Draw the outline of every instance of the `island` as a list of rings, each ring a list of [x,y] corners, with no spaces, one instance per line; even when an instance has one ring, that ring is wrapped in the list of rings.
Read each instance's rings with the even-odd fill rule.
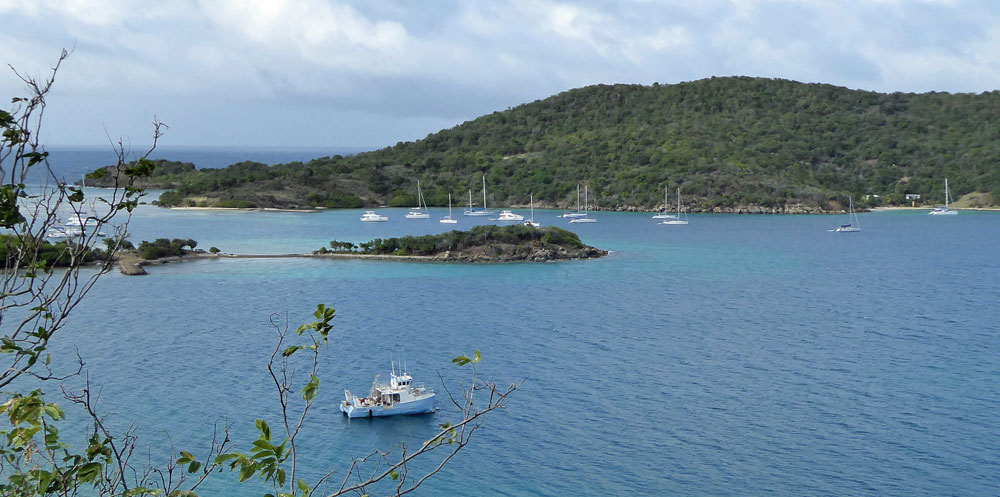
[[[329,245],[309,253],[273,254],[240,254],[224,253],[214,246],[207,251],[195,249],[196,241],[188,239],[158,239],[153,242],[143,241],[138,248],[129,248],[116,254],[119,267],[123,275],[146,275],[143,266],[193,260],[236,258],[334,258],[469,263],[544,262],[552,261],[597,258],[607,256],[610,252],[581,243],[577,234],[558,227],[537,227],[521,225],[500,226],[482,225],[466,231],[453,230],[442,234],[376,239],[358,244],[334,240]]]
[[[162,207],[309,209],[332,208],[410,207],[417,204],[417,180],[427,206],[448,207],[450,194],[456,206],[483,207],[478,194],[485,177],[489,207],[510,208],[576,209],[578,185],[589,186],[589,210],[656,211],[676,209],[673,195],[666,206],[663,192],[681,190],[684,212],[768,214],[846,213],[851,202],[859,211],[885,206],[932,206],[944,203],[944,179],[949,179],[955,208],[1000,207],[1000,145],[994,124],[1000,91],[972,94],[875,92],[769,78],[723,77],[665,85],[592,85],[481,116],[416,140],[350,156],[332,155],[307,161],[273,165],[246,161],[219,168],[198,168],[194,163],[155,161],[152,175],[136,186],[166,189],[156,200]],[[121,176],[114,166],[87,178],[87,186],[114,186]]]
[[[325,246],[313,253],[318,256],[380,258],[386,259],[393,258],[449,262],[495,263],[502,262],[542,262],[560,260],[596,258],[606,256],[609,252],[582,243],[577,234],[555,226],[537,227],[521,225],[500,226],[482,225],[466,231],[455,230],[435,235],[407,236],[398,238],[378,239],[356,245],[349,242],[331,241],[329,250]]]

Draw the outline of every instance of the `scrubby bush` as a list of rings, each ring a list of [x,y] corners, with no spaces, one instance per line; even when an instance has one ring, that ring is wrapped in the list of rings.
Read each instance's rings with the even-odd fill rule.
[[[137,249],[140,257],[149,260],[172,256],[181,256],[185,254],[184,246],[193,249],[198,243],[190,239],[175,239],[169,240],[165,238],[159,238],[152,242],[142,241]]]

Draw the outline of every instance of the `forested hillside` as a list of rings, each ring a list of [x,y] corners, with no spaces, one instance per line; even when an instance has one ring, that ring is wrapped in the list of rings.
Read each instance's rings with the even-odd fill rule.
[[[733,77],[708,79],[673,85],[600,85],[573,90],[470,121],[419,140],[349,157],[336,156],[270,167],[254,163],[239,163],[224,169],[191,171],[175,167],[154,178],[152,186],[172,188],[160,201],[167,205],[216,205],[240,207],[354,207],[379,205],[414,206],[417,178],[430,205],[447,205],[447,193],[454,194],[457,206],[467,203],[469,189],[481,200],[481,178],[485,174],[491,205],[526,205],[532,193],[537,206],[575,206],[577,183],[589,185],[591,203],[602,209],[653,209],[662,205],[664,187],[681,188],[685,206],[695,211],[776,210],[780,212],[839,210],[851,194],[860,205],[901,204],[905,193],[919,193],[927,204],[943,202],[943,181],[947,177],[954,198],[973,192],[983,193],[974,203],[1000,204],[1000,91],[978,94],[882,94],[826,85],[760,78]]]

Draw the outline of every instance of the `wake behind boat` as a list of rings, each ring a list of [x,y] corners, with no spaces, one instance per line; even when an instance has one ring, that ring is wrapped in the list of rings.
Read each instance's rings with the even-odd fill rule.
[[[377,374],[367,397],[360,397],[351,394],[350,390],[345,390],[346,399],[341,402],[340,409],[348,418],[377,417],[431,413],[436,410],[433,390],[422,385],[413,385],[411,376],[403,370],[397,377],[393,366],[390,383],[379,384]]]

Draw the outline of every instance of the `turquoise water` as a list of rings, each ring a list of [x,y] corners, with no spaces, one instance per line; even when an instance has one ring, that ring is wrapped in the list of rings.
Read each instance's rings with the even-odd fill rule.
[[[504,412],[490,418],[469,447],[416,495],[993,495],[1000,486],[1000,255],[1000,213],[965,212],[945,219],[919,211],[860,214],[863,233],[828,233],[842,218],[835,216],[691,215],[689,226],[658,226],[647,214],[599,213],[597,224],[569,225],[552,211],[536,211],[536,221],[572,228],[587,243],[613,251],[606,259],[542,264],[472,265],[300,259],[212,260],[151,267],[149,277],[106,276],[72,316],[71,331],[62,336],[63,351],[78,347],[96,383],[103,384],[102,404],[121,423],[135,420],[145,441],[162,445],[166,429],[176,447],[199,447],[218,418],[234,423],[233,434],[249,441],[254,417],[277,419],[264,365],[274,343],[268,315],[288,313],[292,326],[307,320],[318,302],[337,308],[335,333],[321,363],[320,401],[303,435],[307,473],[346,468],[351,457],[406,441],[415,445],[451,417],[447,410],[428,416],[370,421],[344,419],[336,409],[344,389],[366,391],[374,373],[387,374],[390,354],[404,355],[416,380],[436,385],[438,371],[451,383],[463,379],[449,359],[477,348],[483,353],[482,374],[501,383],[531,376]],[[386,209],[390,223],[361,224],[359,211],[296,213],[177,211],[141,206],[130,227],[133,240],[180,236],[237,253],[309,252],[335,239],[353,241],[449,229],[435,221],[447,211],[432,208],[432,221],[404,221],[402,209]],[[253,495],[255,487],[236,485],[228,475],[219,475],[203,495]]]

